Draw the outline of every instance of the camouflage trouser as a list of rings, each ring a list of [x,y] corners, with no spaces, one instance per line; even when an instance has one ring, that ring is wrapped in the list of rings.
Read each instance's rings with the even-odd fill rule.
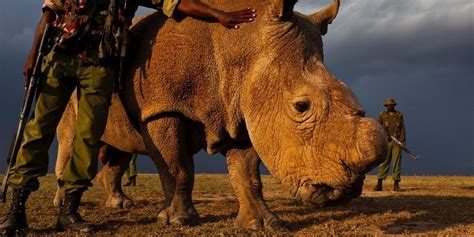
[[[126,171],[125,173],[128,178],[132,177],[137,176],[136,165],[137,154],[134,154],[132,157],[131,161],[130,162],[129,167]]]
[[[47,57],[43,68],[44,78],[41,82],[39,96],[36,103],[34,114],[28,122],[25,129],[23,142],[19,151],[16,163],[11,172],[9,186],[15,189],[23,188],[34,191],[39,188],[38,177],[46,175],[48,171],[48,150],[55,136],[55,131],[72,93],[77,86],[78,96],[78,109],[76,130],[71,159],[67,164],[60,182],[68,193],[80,189],[85,189],[91,185],[91,181],[97,174],[99,143],[105,128],[114,83],[113,70],[109,67],[90,65],[86,65],[70,56],[52,51]]]
[[[399,146],[393,142],[389,142],[388,144],[388,148],[385,161],[379,165],[378,169],[377,174],[378,179],[385,179],[388,175],[388,174],[391,162],[392,164],[392,176],[394,181],[400,181],[401,167],[401,150],[400,146]]]

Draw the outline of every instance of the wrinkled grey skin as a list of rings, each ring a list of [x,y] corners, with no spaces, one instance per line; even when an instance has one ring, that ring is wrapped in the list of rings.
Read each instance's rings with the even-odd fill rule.
[[[385,152],[386,142],[383,129],[374,119],[364,117],[363,109],[350,89],[331,74],[324,65],[322,37],[337,14],[339,6],[338,0],[319,12],[309,16],[293,12],[294,0],[252,0],[238,1],[208,0],[209,4],[221,9],[228,10],[251,6],[258,11],[259,16],[254,23],[244,25],[238,30],[229,30],[217,25],[191,19],[166,20],[159,12],[141,20],[131,29],[134,36],[133,51],[128,57],[128,73],[123,92],[113,98],[106,131],[102,139],[113,153],[103,152],[102,156],[121,161],[100,171],[100,180],[109,192],[109,203],[114,199],[119,207],[128,199],[119,188],[124,165],[131,152],[150,155],[158,168],[167,202],[165,207],[158,215],[160,224],[192,225],[197,223],[198,215],[192,203],[194,176],[193,154],[204,148],[211,154],[219,152],[226,155],[230,179],[241,207],[235,223],[239,226],[251,229],[280,226],[280,221],[264,202],[258,166],[261,160],[276,179],[289,188],[295,197],[314,207],[319,207],[343,204],[360,195],[365,173],[382,161]],[[72,134],[72,127],[65,119],[58,133]],[[67,157],[69,142],[59,140],[60,151],[66,151],[62,157]],[[75,118],[73,105],[66,113],[65,118]]]

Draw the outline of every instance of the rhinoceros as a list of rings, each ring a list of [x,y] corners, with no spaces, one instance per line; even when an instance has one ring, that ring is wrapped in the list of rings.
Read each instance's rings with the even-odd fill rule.
[[[158,12],[141,19],[131,30],[134,40],[127,57],[127,72],[121,93],[113,96],[107,127],[101,140],[109,147],[100,154],[110,160],[97,177],[109,192],[108,205],[117,206],[129,201],[120,188],[120,179],[132,153],[146,154],[153,159],[158,169],[166,199],[166,206],[157,217],[162,224],[195,224],[198,216],[192,200],[194,177],[193,155],[203,148],[210,154],[220,153],[226,156],[230,179],[240,206],[236,224],[249,229],[280,226],[280,220],[267,206],[263,198],[259,167],[261,160],[275,178],[289,189],[294,197],[314,207],[344,204],[361,194],[365,173],[380,163],[386,151],[386,141],[383,129],[374,119],[365,117],[363,109],[353,93],[344,83],[336,79],[324,65],[322,34],[327,34],[328,26],[336,17],[340,4],[337,0],[314,14],[306,15],[293,11],[296,0],[245,0],[239,1],[205,0],[210,4],[225,11],[250,6],[256,9],[259,15],[253,23],[244,25],[238,30],[230,30],[215,24],[186,17],[169,20]],[[59,147],[58,176],[69,154],[74,132],[74,98],[58,129]]]

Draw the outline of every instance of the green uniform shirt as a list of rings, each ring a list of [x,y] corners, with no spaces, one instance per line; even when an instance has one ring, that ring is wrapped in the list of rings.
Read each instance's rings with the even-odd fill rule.
[[[149,7],[157,9],[161,9],[165,15],[169,16],[167,17],[172,17],[176,8],[179,3],[179,0],[136,0],[137,4],[142,6]],[[64,10],[64,6],[66,2],[78,2],[81,0],[44,0],[43,6],[43,10],[44,8],[48,8],[52,10],[57,14],[61,14]],[[108,6],[108,0],[98,0],[105,2]]]
[[[398,111],[392,112],[384,111],[379,114],[378,121],[385,129],[387,133],[387,135],[391,135],[398,139],[399,141],[404,142],[406,141],[405,127],[402,113]]]
[[[119,2],[124,0],[113,1],[107,0],[44,0],[43,6],[43,10],[48,9],[52,10],[56,15],[56,19],[54,25],[62,30],[62,35],[58,43],[59,48],[69,54],[73,54],[83,61],[89,62],[91,64],[100,64],[100,62],[109,62],[119,55],[119,51],[121,39],[120,29],[124,24],[128,25],[132,18],[136,9],[139,5],[162,10],[167,17],[172,17],[175,10],[180,0],[129,0],[135,7],[128,15],[124,16],[122,11],[117,11]]]

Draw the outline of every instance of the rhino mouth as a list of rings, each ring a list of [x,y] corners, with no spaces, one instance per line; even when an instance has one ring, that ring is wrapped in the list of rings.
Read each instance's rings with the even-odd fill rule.
[[[331,206],[346,205],[354,198],[359,197],[362,192],[363,182],[365,178],[365,174],[354,178],[352,183],[348,185],[344,185],[332,186],[326,183],[320,183],[309,185],[305,185],[305,187],[300,187],[299,195],[303,202],[313,207],[318,208],[326,207]],[[306,191],[302,191],[302,189],[306,189]]]

